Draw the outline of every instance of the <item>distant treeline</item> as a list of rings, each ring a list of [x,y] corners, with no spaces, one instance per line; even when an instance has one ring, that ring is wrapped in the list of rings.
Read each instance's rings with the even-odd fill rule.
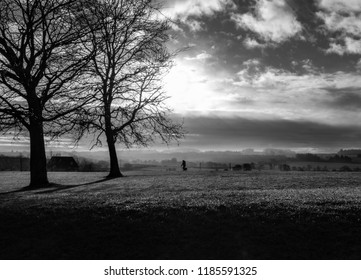
[[[354,162],[353,158],[352,158],[349,156],[343,155],[339,155],[337,154],[332,156],[324,157],[320,157],[319,155],[308,153],[304,154],[296,154],[296,158],[294,158],[298,161],[309,162],[330,162],[349,163]],[[355,157],[361,159],[361,155],[358,155]]]
[[[0,155],[0,171],[29,171],[30,169],[30,160],[29,158],[20,156],[16,157],[12,157]]]
[[[196,162],[186,161],[187,167],[191,169],[205,169],[242,171],[259,170],[304,171],[361,171],[361,156],[356,155],[348,156],[339,153],[334,155],[320,156],[315,154],[308,153],[304,154],[298,154],[293,158],[281,158],[277,157],[257,162],[247,162],[239,160],[239,163],[225,163],[212,161],[202,162]],[[50,157],[48,160],[48,171],[69,171],[92,172],[106,172],[109,168],[109,162],[104,160],[97,161],[89,158],[67,156],[63,158],[73,158],[77,164],[76,168],[72,169],[67,166],[55,167],[49,165]],[[140,170],[147,168],[163,168],[168,171],[180,170],[181,166],[181,159],[179,162],[176,157],[168,160],[163,160],[159,162],[154,160],[145,160],[147,161],[138,160],[130,162],[120,162],[121,169],[125,171]],[[29,171],[30,167],[30,158],[19,155],[15,157],[0,155],[0,171]]]
[[[302,166],[293,166],[289,164],[283,163],[277,164],[273,164],[257,163],[259,164],[251,163],[247,163],[243,164],[237,164],[230,169],[233,171],[248,171],[255,170],[262,171],[266,170],[283,171],[296,171],[303,172],[307,171],[324,172],[361,172],[361,166],[356,166],[342,165],[338,167],[334,166],[329,166],[325,165],[321,166],[317,165],[312,165],[310,164]]]
[[[96,161],[89,159],[85,158],[81,158],[73,157],[77,164],[76,168],[72,169],[67,167],[68,166],[63,166],[55,168],[49,166],[50,159],[48,159],[48,166],[49,171],[79,171],[83,172],[102,171],[107,171],[109,168],[109,163],[106,161]],[[18,156],[15,157],[0,155],[0,171],[30,171],[30,160],[28,157]]]
[[[345,165],[338,167],[326,166],[328,165],[323,166],[319,166],[305,165],[307,166],[303,166],[297,167],[295,166],[291,167],[291,170],[294,171],[313,171],[320,172],[318,171],[325,172],[361,172],[361,168],[360,166],[352,167],[354,166]]]

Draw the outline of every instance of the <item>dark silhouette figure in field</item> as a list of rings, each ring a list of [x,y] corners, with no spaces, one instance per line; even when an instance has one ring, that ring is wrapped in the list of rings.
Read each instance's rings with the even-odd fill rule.
[[[182,160],[182,162],[181,166],[184,172],[185,171],[187,170],[186,164],[186,161],[184,160]]]

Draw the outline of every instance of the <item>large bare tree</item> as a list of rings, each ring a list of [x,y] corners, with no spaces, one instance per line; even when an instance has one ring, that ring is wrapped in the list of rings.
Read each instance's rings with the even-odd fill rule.
[[[92,61],[93,86],[96,90],[96,98],[91,106],[87,107],[87,114],[83,114],[79,122],[81,135],[86,131],[96,135],[96,144],[100,144],[105,137],[109,149],[110,165],[110,171],[108,177],[122,177],[119,167],[115,143],[120,143],[127,147],[134,145],[141,145],[145,146],[158,138],[167,143],[173,140],[178,140],[183,136],[182,125],[173,121],[170,117],[170,111],[165,102],[167,98],[162,89],[162,78],[172,66],[172,58],[173,54],[168,51],[166,44],[169,39],[169,24],[167,20],[161,17],[152,0],[90,0],[88,23],[92,31],[91,44],[84,47],[94,54]]]
[[[80,77],[84,71],[84,67],[89,61],[89,55],[84,52],[84,43],[88,30],[82,20],[84,12],[80,1],[74,0],[0,0],[0,132],[27,132],[30,139],[30,186],[35,187],[47,186],[48,182],[46,166],[46,157],[44,141],[44,137],[53,131],[59,133],[59,129],[54,130],[53,122],[74,112],[89,101],[90,97],[83,83],[85,79]]]

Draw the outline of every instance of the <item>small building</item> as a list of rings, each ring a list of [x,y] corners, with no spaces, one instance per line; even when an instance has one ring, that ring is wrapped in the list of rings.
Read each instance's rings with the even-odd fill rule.
[[[49,171],[77,171],[79,170],[79,166],[78,164],[73,157],[69,156],[53,156],[49,161],[47,165]]]

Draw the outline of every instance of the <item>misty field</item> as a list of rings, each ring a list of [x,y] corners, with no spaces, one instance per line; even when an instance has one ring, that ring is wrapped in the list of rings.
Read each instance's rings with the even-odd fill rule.
[[[49,173],[50,180],[55,184],[48,189],[29,190],[23,189],[28,182],[29,174],[25,172],[0,172],[0,259],[7,259],[361,259],[361,173],[301,172],[234,172],[188,171],[151,174],[151,172],[135,173],[125,173],[126,177],[112,180],[104,180],[105,173]]]

